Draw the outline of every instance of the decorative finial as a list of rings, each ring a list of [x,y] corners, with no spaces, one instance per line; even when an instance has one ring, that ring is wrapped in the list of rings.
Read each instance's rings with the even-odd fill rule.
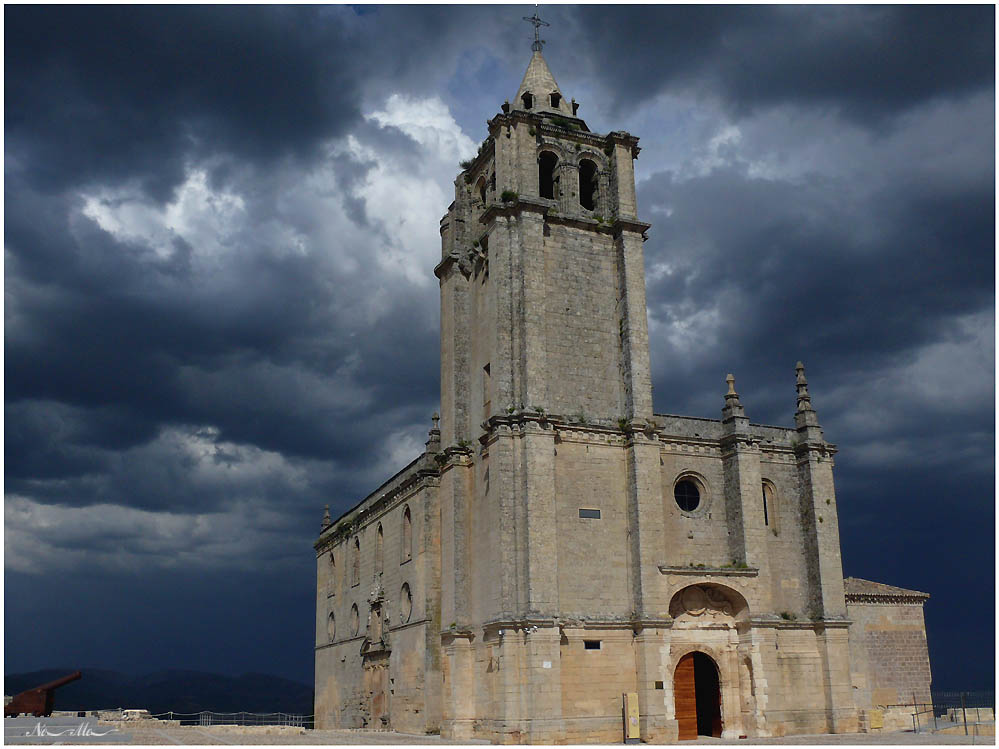
[[[331,524],[331,518],[328,503],[325,507],[322,523],[322,529],[328,528]]]
[[[432,416],[432,421],[433,425],[432,430],[439,431],[439,425],[440,417],[438,413],[434,412]]]
[[[550,26],[550,24],[542,20],[541,19],[538,14],[538,7],[536,3],[536,7],[534,15],[530,17],[523,17],[523,20],[530,22],[534,25],[534,41],[532,45],[532,50],[536,52],[540,52],[545,41],[540,39],[539,34],[539,30],[541,26]]]
[[[744,410],[739,400],[739,397],[735,389],[735,379],[733,374],[729,373],[726,377],[726,382],[728,386],[728,390],[725,396],[725,406],[722,408],[724,419],[728,419],[731,417],[744,417]]]
[[[796,365],[797,407],[797,412],[809,411],[813,411],[807,385],[804,364],[799,360]]]

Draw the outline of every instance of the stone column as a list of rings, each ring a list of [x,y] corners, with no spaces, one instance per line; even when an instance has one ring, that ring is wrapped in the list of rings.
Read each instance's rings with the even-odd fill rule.
[[[620,321],[625,397],[625,417],[629,419],[651,419],[653,414],[643,253],[643,232],[650,225],[634,223],[625,224],[618,222],[615,227],[615,246],[618,257],[619,282],[621,291],[618,313]]]
[[[525,633],[525,654],[523,671],[525,678],[529,721],[526,739],[528,743],[550,744],[564,742],[565,728],[562,712],[562,687],[560,664],[560,629],[552,622],[529,625]]]
[[[795,449],[801,492],[803,528],[807,546],[806,553],[810,591],[811,615],[812,619],[842,619],[846,617],[846,610],[837,512],[836,508],[832,457],[835,453],[835,446],[826,442],[811,404],[803,365],[798,361],[797,370],[798,404],[795,416],[797,431],[797,443]]]
[[[641,740],[647,743],[665,743],[668,739],[667,724],[667,710],[664,697],[666,672],[662,662],[662,652],[665,642],[663,628],[652,626],[639,629],[635,640]],[[663,681],[664,690],[656,689],[655,681]]]
[[[728,522],[731,559],[759,570],[759,579],[770,581],[768,537],[763,515],[759,441],[750,431],[749,422],[734,386],[735,380],[730,373],[726,379],[728,387],[722,421],[723,435],[721,441],[723,469],[725,481],[726,516]],[[760,585],[755,600],[749,601],[753,615],[772,612],[771,585]]]
[[[442,638],[443,655],[446,660],[443,687],[444,694],[443,717],[441,728],[441,737],[452,740],[466,740],[474,737],[475,704],[474,671],[474,657],[471,644],[471,633],[466,631],[446,632]]]
[[[579,169],[578,164],[564,160],[561,160],[558,166],[560,188],[559,201],[559,212],[564,215],[576,214],[581,213],[579,199]]]

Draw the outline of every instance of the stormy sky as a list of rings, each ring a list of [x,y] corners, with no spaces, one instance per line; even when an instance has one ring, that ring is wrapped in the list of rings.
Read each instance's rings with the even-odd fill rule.
[[[458,166],[487,134],[484,122],[515,94],[530,56],[530,6],[240,7],[6,7],[5,16],[5,668],[8,673],[48,667],[99,667],[141,672],[164,668],[268,672],[308,682],[312,679],[314,543],[325,503],[336,515],[419,454],[439,399],[438,221],[451,199]],[[995,256],[995,47],[993,7],[637,7],[543,6],[545,55],[561,89],[594,131],[626,130],[642,138],[637,169],[639,216],[653,224],[644,252],[656,411],[719,418],[729,371],[753,422],[790,425],[795,403],[794,362],[805,361],[814,406],[838,453],[836,475],[845,573],[924,591],[935,688],[983,688],[994,682]]]

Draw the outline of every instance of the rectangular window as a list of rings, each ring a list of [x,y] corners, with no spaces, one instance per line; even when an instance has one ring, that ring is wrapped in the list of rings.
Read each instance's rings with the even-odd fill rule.
[[[601,650],[601,640],[584,640],[584,649],[589,650]]]
[[[579,518],[596,519],[601,519],[601,511],[598,509],[589,509],[579,508]]]
[[[654,682],[654,688],[657,690],[662,690],[664,689],[664,685],[663,681],[658,681],[658,680]]]

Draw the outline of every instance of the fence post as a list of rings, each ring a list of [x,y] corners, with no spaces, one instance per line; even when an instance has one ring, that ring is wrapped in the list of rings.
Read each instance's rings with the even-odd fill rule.
[[[967,737],[968,734],[967,719],[966,710],[965,693],[961,691],[961,702],[962,712],[964,727],[964,732]]]

